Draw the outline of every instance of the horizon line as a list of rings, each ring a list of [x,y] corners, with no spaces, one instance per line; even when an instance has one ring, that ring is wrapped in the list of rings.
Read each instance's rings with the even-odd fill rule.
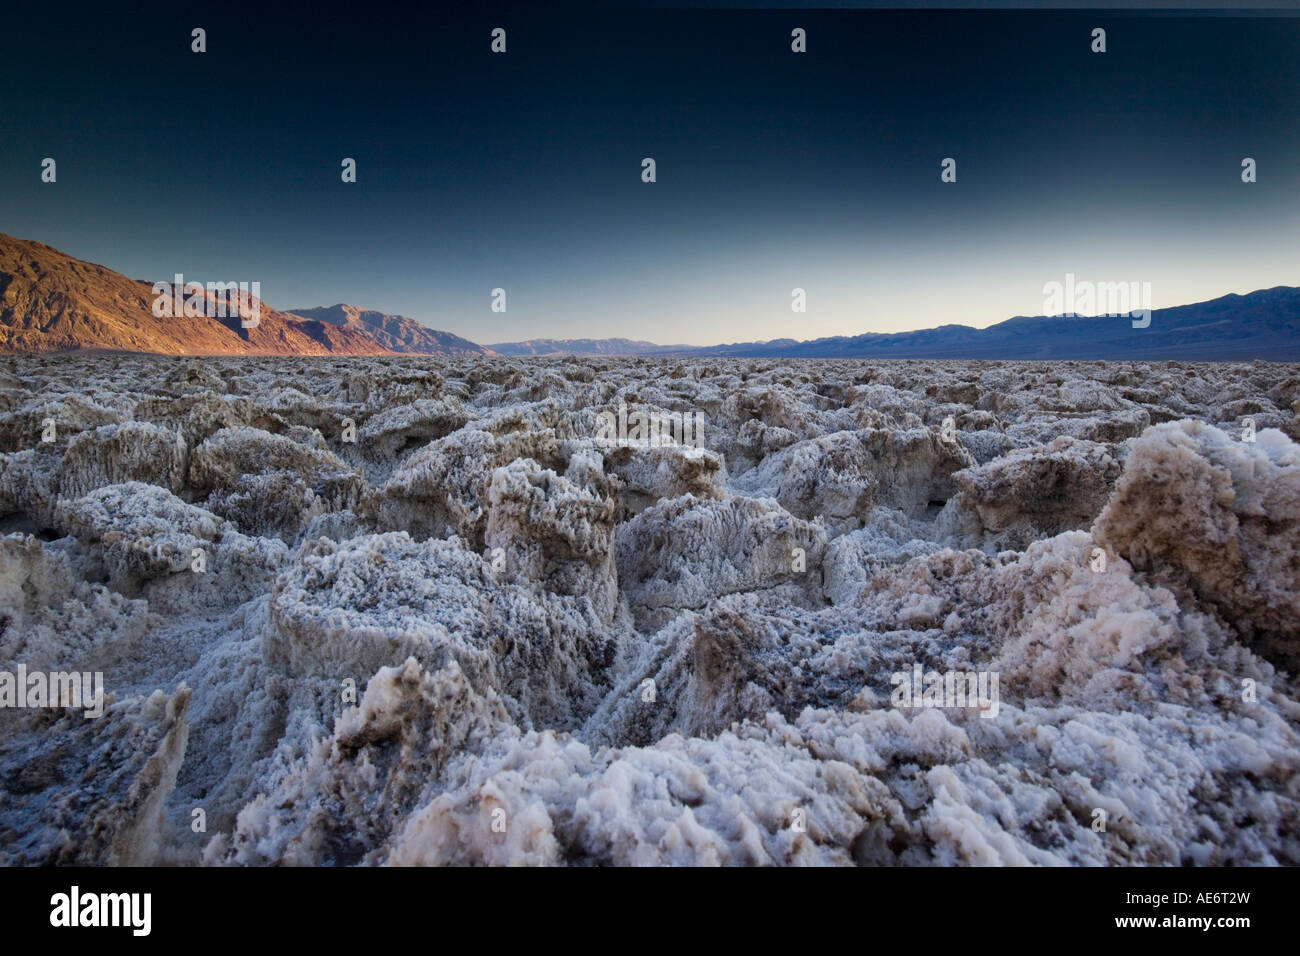
[[[521,339],[505,339],[493,342],[483,342],[446,327],[438,327],[419,317],[343,301],[327,305],[304,307],[304,310],[348,307],[385,316],[409,319],[431,331],[454,335],[479,347],[491,349],[499,345],[516,345],[539,340],[562,342],[588,341],[597,342],[619,339],[631,342],[643,342],[656,348],[669,349],[683,348],[702,349],[785,342],[801,343],[822,340],[851,339],[866,335],[895,336],[948,328],[961,328],[973,331],[982,331],[1018,319],[1051,318],[1108,318],[1115,314],[1100,313],[1093,315],[1069,313],[1027,315],[1019,314],[1005,317],[983,326],[966,324],[959,321],[944,321],[936,324],[892,331],[873,331],[869,329],[851,333],[816,335],[806,338],[782,337],[707,343],[661,343],[619,335],[589,336],[560,336],[540,334]],[[1278,289],[1300,288],[1283,282],[1242,293],[1228,291],[1207,299],[1184,302],[1149,310],[1156,312],[1202,304],[1233,296],[1241,298]],[[16,241],[37,244],[80,262],[111,269],[107,264],[85,259],[38,239],[26,239],[6,233],[0,234]],[[310,317],[292,309],[273,307],[273,310],[311,321]],[[132,281],[151,286],[155,283],[165,281],[135,278],[119,273]]]

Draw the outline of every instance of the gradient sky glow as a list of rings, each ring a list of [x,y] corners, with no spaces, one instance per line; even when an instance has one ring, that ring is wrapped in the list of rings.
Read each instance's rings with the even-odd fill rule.
[[[1156,308],[1300,281],[1300,17],[1180,17],[1109,13],[543,9],[487,7],[454,16],[436,7],[422,12],[227,11],[214,12],[84,13],[14,10],[0,39],[4,100],[0,121],[0,230],[145,279],[259,280],[267,303],[282,310],[346,302],[412,317],[484,344],[521,339],[619,336],[685,345],[895,331],[956,322],[979,326],[1044,310],[1042,286],[1071,272],[1084,281],[1150,281]],[[508,29],[508,54],[488,52],[492,27]],[[191,27],[208,29],[208,53],[189,52]],[[1108,29],[1108,53],[1089,52],[1091,27]],[[39,183],[42,157],[58,159],[58,183]],[[790,53],[790,29],[807,29],[809,53]],[[958,159],[958,183],[940,183],[940,159]],[[1240,183],[1241,157],[1258,160],[1259,182]],[[342,157],[358,159],[358,183],[340,183]],[[790,289],[807,289],[808,313],[790,313]],[[639,181],[643,156],[657,159],[657,183]],[[507,289],[508,312],[490,312],[490,290]]]

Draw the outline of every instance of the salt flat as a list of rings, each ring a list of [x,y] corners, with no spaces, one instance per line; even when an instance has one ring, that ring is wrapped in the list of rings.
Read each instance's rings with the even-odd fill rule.
[[[108,697],[100,718],[60,707],[0,707],[0,863],[277,864],[1223,864],[1300,864],[1300,530],[1300,366],[1282,364],[433,358],[187,359],[105,355],[0,359],[0,672],[102,672]],[[899,674],[996,675],[996,709],[919,698],[898,707]],[[609,429],[630,411],[650,420],[697,423],[690,442],[665,442],[672,429]]]

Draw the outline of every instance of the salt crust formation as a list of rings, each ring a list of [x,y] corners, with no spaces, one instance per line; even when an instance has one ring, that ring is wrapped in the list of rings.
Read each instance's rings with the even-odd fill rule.
[[[101,718],[61,708],[0,710],[0,864],[1300,864],[1300,431],[1300,368],[1282,365],[642,360],[9,358],[0,368],[0,670],[102,671],[108,692]],[[998,674],[998,710],[892,706],[893,674],[927,671]],[[701,414],[701,448],[599,439],[598,416],[620,406],[660,415]]]

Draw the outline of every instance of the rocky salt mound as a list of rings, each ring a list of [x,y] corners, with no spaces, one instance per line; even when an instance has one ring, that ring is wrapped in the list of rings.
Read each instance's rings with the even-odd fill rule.
[[[0,707],[0,864],[1300,864],[1300,429],[1300,367],[1283,365],[494,359],[468,356],[442,359],[207,359],[6,357],[0,366],[0,672],[102,672],[103,715],[68,707]],[[698,446],[613,438],[600,426],[621,413],[703,421]],[[932,672],[980,675],[997,694],[978,701],[900,697],[901,681]]]

